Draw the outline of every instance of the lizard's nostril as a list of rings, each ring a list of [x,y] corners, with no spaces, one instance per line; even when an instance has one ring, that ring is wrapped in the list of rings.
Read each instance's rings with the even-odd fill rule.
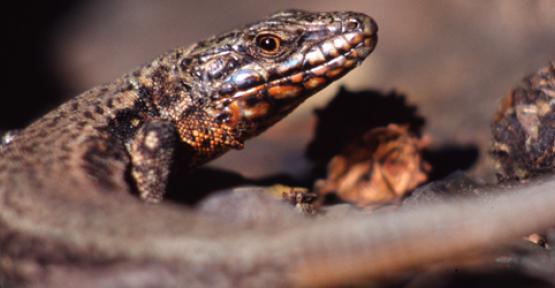
[[[370,17],[364,14],[360,13],[350,12],[347,17],[343,19],[344,26],[343,30],[346,32],[360,31],[365,33],[374,34],[377,32],[377,26],[374,20]]]

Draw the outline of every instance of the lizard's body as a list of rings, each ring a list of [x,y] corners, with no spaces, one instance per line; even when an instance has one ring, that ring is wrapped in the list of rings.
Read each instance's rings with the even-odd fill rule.
[[[243,285],[259,286],[262,282],[275,286],[295,283],[291,273],[311,259],[342,257],[357,252],[348,250],[349,243],[360,245],[379,223],[363,219],[287,229],[270,227],[253,229],[208,218],[171,204],[149,205],[137,200],[133,192],[150,201],[159,201],[163,195],[167,178],[176,150],[185,155],[182,166],[193,168],[233,148],[240,148],[245,140],[259,133],[280,119],[309,96],[346,73],[370,53],[376,42],[376,26],[369,17],[356,13],[314,13],[291,11],[279,13],[265,20],[202,42],[188,49],[178,49],[115,81],[83,93],[33,123],[0,148],[0,278],[33,286],[57,287],[61,284],[78,284],[82,287],[161,287]],[[340,226],[348,230],[333,237],[339,240],[326,250],[322,237]],[[514,236],[542,226],[537,224],[510,234]],[[465,214],[453,215],[454,222]],[[349,230],[349,224],[359,228]]]

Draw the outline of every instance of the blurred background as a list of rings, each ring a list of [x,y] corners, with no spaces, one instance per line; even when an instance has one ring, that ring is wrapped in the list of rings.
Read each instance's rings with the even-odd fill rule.
[[[487,156],[489,141],[489,124],[499,98],[503,96],[525,76],[555,59],[555,4],[553,0],[442,1],[438,0],[412,1],[406,0],[344,1],[262,1],[258,0],[226,1],[206,0],[202,1],[76,0],[60,0],[53,2],[21,3],[5,10],[3,41],[3,67],[5,72],[0,109],[0,130],[20,128],[63,101],[98,84],[109,81],[177,46],[187,46],[199,40],[256,20],[279,10],[293,8],[312,10],[351,10],[363,12],[373,17],[379,25],[379,40],[375,52],[357,69],[304,104],[288,118],[257,138],[248,142],[245,149],[227,154],[212,165],[238,172],[248,177],[260,177],[274,174],[301,175],[307,171],[309,164],[303,155],[307,144],[312,137],[316,119],[313,110],[326,106],[341,85],[352,91],[376,89],[386,92],[394,90],[406,96],[409,103],[416,106],[426,120],[425,132],[431,136],[432,150],[447,147],[464,150],[476,150],[479,156],[470,169],[471,174],[491,175],[492,165]],[[367,107],[370,114],[381,107]]]

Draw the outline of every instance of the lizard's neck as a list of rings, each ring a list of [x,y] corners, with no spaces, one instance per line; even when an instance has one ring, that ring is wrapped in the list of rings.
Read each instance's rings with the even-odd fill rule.
[[[194,155],[192,166],[197,166],[218,156],[231,149],[242,149],[244,139],[239,128],[224,124],[217,116],[207,111],[206,107],[210,106],[211,98],[201,93],[194,87],[192,79],[188,69],[183,69],[184,58],[182,49],[177,49],[157,59],[150,64],[139,69],[129,75],[130,81],[134,85],[140,100],[152,106],[161,120],[168,121],[175,125],[180,141],[188,146]]]

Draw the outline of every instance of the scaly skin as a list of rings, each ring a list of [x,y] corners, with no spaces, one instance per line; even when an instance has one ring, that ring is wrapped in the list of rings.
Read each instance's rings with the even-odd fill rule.
[[[185,162],[177,164],[193,168],[229,150],[242,147],[244,141],[270,126],[315,92],[347,72],[370,53],[376,42],[376,27],[369,17],[356,13],[315,13],[291,11],[281,13],[238,30],[199,43],[188,49],[178,49],[115,81],[86,92],[39,119],[0,145],[0,286],[57,287],[275,287],[306,285],[331,285],[423,264],[452,254],[487,245],[491,239],[508,239],[555,224],[555,181],[547,181],[525,189],[525,193],[511,194],[495,199],[494,212],[490,202],[467,201],[457,206],[438,205],[404,213],[311,222],[301,219],[293,225],[278,225],[274,227],[253,227],[211,218],[171,204],[148,205],[131,193],[136,192],[147,201],[161,201],[170,165],[178,153],[183,153]],[[282,50],[260,51],[271,46],[256,35],[281,37]],[[535,208],[536,218],[524,216]],[[441,232],[454,236],[446,241]],[[505,223],[514,223],[510,230]]]

